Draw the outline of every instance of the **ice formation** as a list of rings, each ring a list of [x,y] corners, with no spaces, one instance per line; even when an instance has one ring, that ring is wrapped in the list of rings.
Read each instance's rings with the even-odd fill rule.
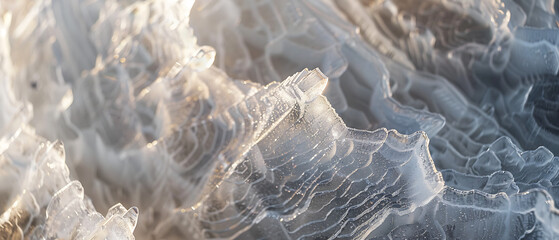
[[[0,180],[0,205],[0,239],[464,239],[559,239],[559,128],[559,20],[555,1],[487,0],[69,0],[0,1]]]

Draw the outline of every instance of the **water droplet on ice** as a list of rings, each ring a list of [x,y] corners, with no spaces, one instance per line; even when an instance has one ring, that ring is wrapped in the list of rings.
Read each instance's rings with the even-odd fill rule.
[[[208,68],[213,64],[215,57],[216,53],[214,49],[212,47],[206,46],[202,46],[195,55],[191,57],[190,63],[190,67],[194,70],[196,71],[200,71],[204,70]]]

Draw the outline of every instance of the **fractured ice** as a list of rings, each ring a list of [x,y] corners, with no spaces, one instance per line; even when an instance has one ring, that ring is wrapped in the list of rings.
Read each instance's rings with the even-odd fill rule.
[[[555,239],[559,237],[559,134],[559,21],[554,0],[257,0],[54,0],[20,1],[0,0],[0,193],[0,238],[5,239],[450,239]]]

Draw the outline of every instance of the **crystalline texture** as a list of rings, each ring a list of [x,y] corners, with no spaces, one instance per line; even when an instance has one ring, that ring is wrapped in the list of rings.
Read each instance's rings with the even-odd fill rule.
[[[419,2],[409,0],[359,1],[337,0],[160,0],[138,1],[95,0],[0,1],[0,179],[18,184],[0,184],[0,232],[2,238],[61,239],[406,239],[410,238],[443,239],[556,239],[559,233],[558,209],[559,187],[556,74],[559,68],[556,5],[553,1],[426,0]]]
[[[105,218],[95,211],[88,198],[84,198],[82,185],[76,181],[70,181],[68,170],[64,162],[63,146],[59,143],[49,143],[34,136],[24,128],[13,140],[0,157],[2,164],[2,178],[8,182],[18,183],[10,189],[3,189],[3,213],[0,217],[0,234],[3,239],[36,238],[59,238],[90,239],[94,237],[100,237],[112,239],[133,239],[132,233],[135,227],[138,212],[136,208],[115,213],[110,211]]]
[[[76,181],[71,181],[68,169],[65,163],[64,148],[60,142],[51,143],[36,135],[34,129],[28,126],[25,122],[29,120],[30,110],[27,103],[18,101],[12,87],[18,84],[12,79],[17,75],[14,71],[17,61],[11,61],[8,40],[8,32],[12,15],[5,13],[4,18],[0,25],[0,45],[1,53],[0,84],[1,88],[0,107],[3,111],[0,123],[0,178],[3,183],[0,189],[0,206],[2,210],[0,217],[0,239],[44,239],[48,238],[65,239],[90,239],[94,238],[113,239],[133,239],[133,233],[138,216],[138,208],[116,212],[111,212],[105,217],[96,212],[89,199],[84,196],[82,185]]]

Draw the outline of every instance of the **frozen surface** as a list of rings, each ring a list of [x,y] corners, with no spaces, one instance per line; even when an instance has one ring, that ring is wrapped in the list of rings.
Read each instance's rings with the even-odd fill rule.
[[[10,136],[5,150],[0,154],[1,168],[0,177],[4,183],[1,190],[3,213],[0,217],[0,238],[5,239],[40,239],[44,238],[53,239],[134,239],[133,233],[138,217],[138,209],[134,207],[129,209],[124,208],[120,203],[110,209],[105,217],[97,212],[88,198],[84,197],[83,186],[77,181],[71,181],[64,159],[64,150],[60,142],[50,143],[33,135],[32,131],[24,126],[11,136]]]
[[[559,33],[554,1],[486,0],[221,0],[62,0],[18,1],[0,0],[0,189],[0,238],[7,239],[356,239],[554,239],[559,237],[559,122]]]

